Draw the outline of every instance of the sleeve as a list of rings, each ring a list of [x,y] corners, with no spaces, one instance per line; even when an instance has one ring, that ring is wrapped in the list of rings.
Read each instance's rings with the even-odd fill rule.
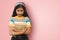
[[[26,20],[27,27],[31,27],[31,23],[29,18],[27,16],[27,22]]]
[[[14,26],[14,21],[12,17],[9,21],[9,26]]]

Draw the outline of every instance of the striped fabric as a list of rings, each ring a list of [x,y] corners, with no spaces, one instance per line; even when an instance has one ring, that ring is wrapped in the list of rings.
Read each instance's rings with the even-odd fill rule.
[[[9,26],[14,26],[15,23],[21,24],[25,24],[30,25],[30,21],[28,17],[23,18],[25,19],[18,20],[12,17],[9,22]]]

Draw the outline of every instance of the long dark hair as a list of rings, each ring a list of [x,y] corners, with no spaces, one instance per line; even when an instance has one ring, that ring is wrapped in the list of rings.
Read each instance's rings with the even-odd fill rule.
[[[27,17],[29,17],[27,13],[27,11],[24,3],[22,2],[17,2],[19,3],[23,3],[21,4],[15,5],[15,7],[13,11],[12,17],[17,16],[16,11],[16,9],[20,8],[21,6],[24,10],[24,12],[22,16]],[[23,5],[22,6],[22,4],[23,4]]]

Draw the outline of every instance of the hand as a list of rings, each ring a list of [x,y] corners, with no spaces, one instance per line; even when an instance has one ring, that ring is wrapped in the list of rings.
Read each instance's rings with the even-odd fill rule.
[[[15,26],[14,28],[13,26],[12,31],[17,32],[21,30],[17,30]]]
[[[26,28],[24,28],[21,32],[23,35],[26,31]]]

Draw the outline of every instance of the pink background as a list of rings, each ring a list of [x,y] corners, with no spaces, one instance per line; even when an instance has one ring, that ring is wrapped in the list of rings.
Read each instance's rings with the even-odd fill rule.
[[[60,0],[0,0],[0,40],[10,40],[11,36],[9,35],[9,31],[8,26],[9,18],[11,17],[13,10],[14,7],[16,2],[22,1],[23,2],[26,4],[26,7],[30,16],[32,25],[32,30],[30,35],[29,36],[29,40],[60,40]]]

